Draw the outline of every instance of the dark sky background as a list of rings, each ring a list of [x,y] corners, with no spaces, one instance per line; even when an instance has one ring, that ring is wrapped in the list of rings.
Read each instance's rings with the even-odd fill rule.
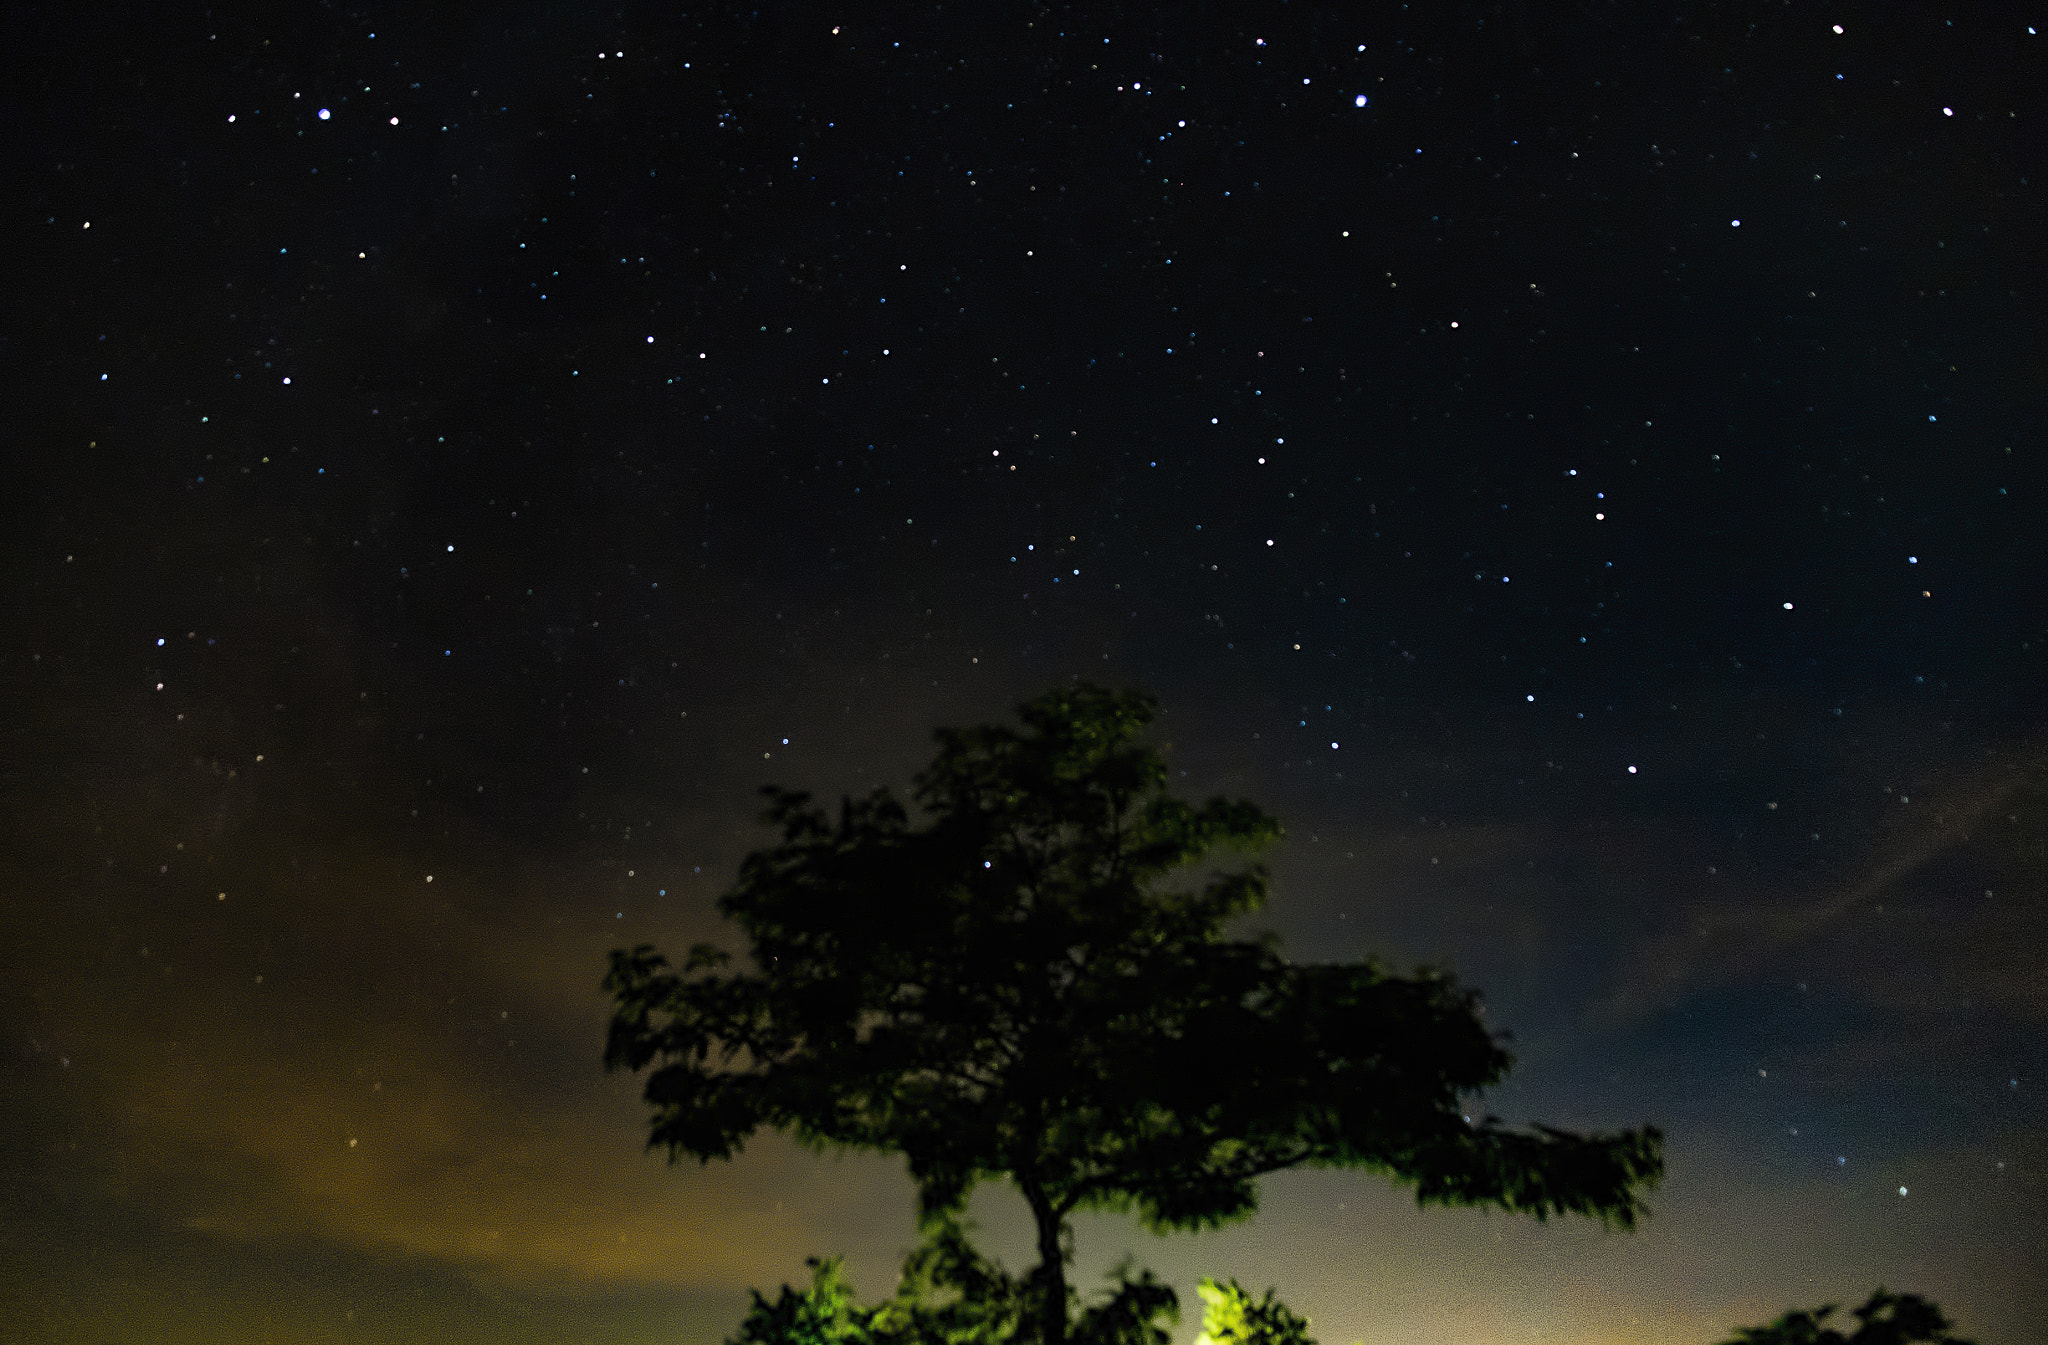
[[[1285,821],[1268,923],[1295,957],[1445,964],[1485,992],[1521,1063],[1486,1106],[1514,1122],[1664,1128],[1670,1173],[1639,1233],[1432,1209],[1362,1173],[1275,1178],[1253,1224],[1163,1241],[1109,1218],[1082,1226],[1082,1284],[1130,1250],[1191,1293],[1201,1273],[1277,1287],[1325,1342],[1689,1342],[1883,1285],[1930,1294],[1982,1342],[2048,1341],[2048,546],[2046,542],[2048,11],[2024,5],[1664,4],[490,5],[15,5],[6,12],[5,596],[0,761],[0,1338],[10,1342],[716,1342],[809,1255],[843,1253],[864,1292],[882,1296],[913,1233],[911,1187],[896,1161],[816,1157],[764,1136],[735,1164],[671,1170],[646,1153],[637,1079],[601,1072],[606,950],[724,937],[712,903],[765,830],[754,791],[769,780],[834,795],[909,780],[939,724],[978,724],[1074,678],[1154,689],[1182,791],[1251,797]],[[975,1211],[1013,1269],[1030,1261],[1021,1198],[990,1187]]]

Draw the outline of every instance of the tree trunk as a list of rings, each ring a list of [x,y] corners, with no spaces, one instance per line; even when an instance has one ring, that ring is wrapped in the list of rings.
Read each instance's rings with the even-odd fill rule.
[[[1067,1333],[1067,1291],[1061,1235],[1062,1221],[1045,1191],[1035,1182],[1026,1181],[1021,1184],[1036,1223],[1038,1248],[1041,1259],[1039,1271],[1044,1297],[1043,1308],[1042,1345],[1065,1345]]]

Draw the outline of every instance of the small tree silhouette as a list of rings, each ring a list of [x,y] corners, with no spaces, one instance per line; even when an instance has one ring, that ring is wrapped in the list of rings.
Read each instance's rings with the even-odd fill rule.
[[[1912,1345],[1923,1342],[1933,1345],[1974,1345],[1947,1332],[1952,1325],[1934,1302],[1912,1293],[1893,1295],[1880,1286],[1864,1305],[1851,1311],[1860,1325],[1849,1336],[1822,1324],[1835,1310],[1833,1303],[1814,1310],[1795,1310],[1762,1327],[1739,1328],[1733,1338],[1720,1345]]]

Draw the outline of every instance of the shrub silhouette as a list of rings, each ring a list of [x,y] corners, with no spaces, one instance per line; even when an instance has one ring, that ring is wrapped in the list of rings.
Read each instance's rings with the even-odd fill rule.
[[[1733,1338],[1720,1345],[1917,1345],[1924,1342],[1934,1345],[1974,1345],[1947,1333],[1952,1324],[1933,1302],[1913,1293],[1893,1295],[1880,1286],[1864,1304],[1850,1313],[1859,1323],[1851,1335],[1823,1325],[1837,1305],[1830,1304],[1814,1310],[1792,1310],[1764,1327],[1739,1328]]]

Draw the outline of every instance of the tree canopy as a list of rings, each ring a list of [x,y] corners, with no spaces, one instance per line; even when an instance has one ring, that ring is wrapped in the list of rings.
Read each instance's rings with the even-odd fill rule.
[[[1287,961],[1271,938],[1226,938],[1225,923],[1263,904],[1268,875],[1255,861],[1214,862],[1260,849],[1282,834],[1277,822],[1250,803],[1217,798],[1197,806],[1171,796],[1164,754],[1141,737],[1156,712],[1151,696],[1076,685],[1021,705],[1021,725],[938,731],[938,755],[914,782],[919,821],[887,789],[841,803],[834,817],[797,791],[766,789],[781,844],[749,855],[719,909],[748,937],[753,970],[734,973],[728,953],[699,944],[677,969],[649,945],[613,952],[605,987],[614,999],[605,1066],[648,1069],[649,1147],[705,1161],[732,1156],[763,1126],[817,1145],[903,1153],[927,1220],[956,1213],[980,1180],[1009,1178],[1037,1221],[1042,1340],[1061,1345],[1067,1322],[1070,1215],[1079,1210],[1132,1211],[1156,1231],[1210,1227],[1254,1211],[1259,1177],[1296,1166],[1359,1167],[1413,1185],[1419,1203],[1490,1206],[1533,1215],[1582,1214],[1631,1229],[1662,1170],[1661,1135],[1653,1127],[1588,1137],[1546,1127],[1510,1130],[1460,1099],[1499,1082],[1513,1063],[1502,1038],[1482,1023],[1477,996],[1438,970],[1398,975],[1371,961],[1317,966]]]

